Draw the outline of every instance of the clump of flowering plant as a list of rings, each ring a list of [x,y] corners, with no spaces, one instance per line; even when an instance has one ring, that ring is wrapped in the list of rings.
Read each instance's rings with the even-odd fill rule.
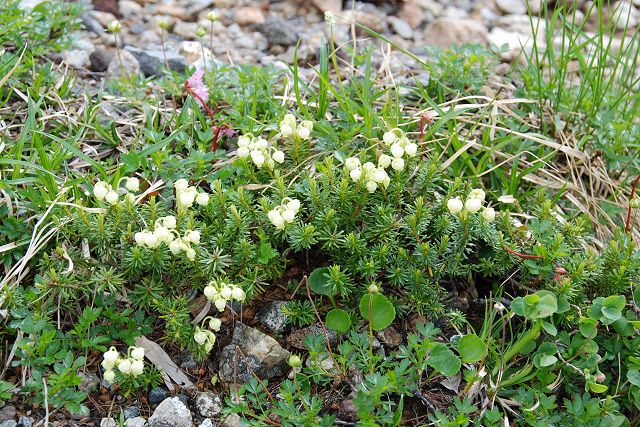
[[[223,281],[217,281],[213,280],[204,288],[204,294],[207,299],[213,302],[217,309],[221,312],[225,309],[227,302],[232,301],[237,301],[242,302],[246,299],[246,294],[242,288],[236,285],[227,283]]]
[[[209,316],[204,319],[202,326],[196,326],[194,335],[194,339],[198,345],[204,346],[206,352],[209,353],[212,349],[215,343],[216,339],[215,332],[219,332],[221,328],[222,323],[220,319]],[[208,328],[204,325],[208,324]]]
[[[239,137],[238,142],[238,148],[237,153],[239,158],[243,159],[250,158],[256,167],[260,168],[264,167],[270,170],[274,169],[275,163],[283,164],[285,157],[284,152],[269,144],[267,140],[260,137],[256,137],[252,134],[246,134]]]
[[[308,120],[302,121],[298,124],[294,115],[292,114],[286,114],[283,119],[279,124],[280,134],[285,138],[298,138],[302,140],[306,140],[310,138],[311,131],[313,130],[313,122]]]
[[[496,214],[495,210],[491,207],[483,207],[486,195],[482,189],[472,189],[464,202],[458,197],[452,198],[447,201],[447,208],[452,215],[459,215],[474,214],[480,212],[482,209],[481,216],[487,222],[491,222],[495,220]]]
[[[267,215],[272,224],[278,229],[284,229],[287,223],[292,223],[295,219],[295,217],[300,209],[301,205],[300,200],[295,199],[286,198],[282,200],[281,204],[268,212]]]
[[[93,192],[96,199],[100,201],[104,201],[111,205],[116,205],[120,200],[120,196],[124,196],[127,201],[132,202],[136,199],[134,193],[139,191],[140,185],[138,178],[132,177],[123,177],[118,182],[114,188],[105,181],[98,181],[94,186]],[[124,189],[120,186],[123,181],[126,183]]]
[[[105,370],[104,375],[104,379],[109,383],[114,383],[116,378],[115,367],[123,375],[131,376],[135,378],[142,374],[144,370],[144,363],[145,349],[142,347],[137,347],[133,346],[129,347],[128,352],[126,357],[122,357],[113,345],[108,351],[103,354],[103,360],[101,364]]]

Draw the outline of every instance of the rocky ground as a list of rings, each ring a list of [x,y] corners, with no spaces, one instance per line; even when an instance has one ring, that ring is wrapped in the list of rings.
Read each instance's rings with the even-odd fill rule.
[[[329,28],[324,18],[324,11],[331,10],[336,16],[334,34],[337,46],[351,41],[351,23],[354,18],[398,45],[426,59],[425,45],[444,47],[457,43],[477,42],[486,45],[508,45],[502,52],[503,61],[513,61],[521,47],[531,44],[531,27],[525,0],[407,0],[400,2],[355,2],[336,0],[160,0],[154,1],[138,0],[96,0],[81,17],[85,29],[77,32],[73,47],[60,53],[57,60],[79,70],[89,84],[100,85],[109,77],[119,77],[121,70],[115,47],[115,37],[105,29],[115,18],[121,21],[123,30],[118,34],[124,66],[131,72],[142,72],[146,77],[162,74],[165,55],[170,67],[179,72],[202,63],[203,58],[229,64],[255,64],[285,67],[293,61],[296,44],[300,42],[298,56],[300,65],[315,64],[321,41],[329,37]],[[216,372],[220,381],[227,384],[246,381],[255,374],[264,379],[276,378],[286,374],[289,351],[297,351],[308,334],[322,332],[319,324],[292,332],[278,308],[284,303],[276,301],[255,308],[255,316],[248,315],[250,327],[237,322],[227,334],[229,338],[220,348],[220,365],[206,368]],[[191,384],[173,397],[165,387],[154,388],[144,399],[123,408],[127,426],[241,426],[238,416],[220,417],[223,404],[218,394],[206,391],[206,384]],[[41,413],[20,411],[7,404],[0,412],[0,427],[29,427],[42,417]],[[116,420],[92,413],[58,421],[53,415],[51,425],[84,425],[117,426]],[[415,65],[403,54],[385,54],[379,48],[376,56],[392,73],[400,75]],[[380,351],[395,349],[404,338],[394,328],[378,333],[376,345]],[[627,3],[619,2],[617,11],[629,14],[629,26],[635,28],[640,21],[639,0]],[[109,386],[92,373],[85,373],[83,388],[97,396]],[[181,370],[193,375],[203,367],[186,355],[175,361]],[[365,32],[357,31],[357,43],[375,42]],[[219,13],[220,19],[214,22],[206,18],[212,9]],[[201,25],[208,31],[201,39],[197,34]],[[94,402],[96,407],[109,406],[109,402]],[[160,25],[162,19],[169,24],[165,32]],[[588,2],[579,2],[583,11],[589,7]],[[536,2],[531,0],[532,11],[537,13]]]

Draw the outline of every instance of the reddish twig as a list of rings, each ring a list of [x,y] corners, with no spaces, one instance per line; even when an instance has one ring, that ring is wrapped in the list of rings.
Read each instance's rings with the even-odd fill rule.
[[[198,100],[203,107],[204,107],[211,119],[215,121],[215,117],[213,112],[204,100],[196,93],[190,88],[188,82],[185,82],[184,85],[186,92],[191,95]],[[218,141],[220,133],[223,128],[224,127],[220,127],[213,125],[214,134],[212,142],[212,150],[217,152],[218,148]]]
[[[639,181],[640,181],[640,176],[638,176],[635,180],[632,186],[632,190],[630,195],[627,215],[625,227],[625,232],[629,234],[629,232],[631,217],[632,205],[631,207],[632,199],[633,201],[635,195],[635,191]]]
[[[524,259],[541,259],[544,257],[537,255],[532,255],[519,253],[505,245],[503,245],[503,248],[509,253]]]
[[[427,113],[423,113],[420,119],[420,135],[421,155],[421,159],[424,160],[426,155],[426,150],[425,146],[424,135],[425,127],[433,123],[433,117]]]

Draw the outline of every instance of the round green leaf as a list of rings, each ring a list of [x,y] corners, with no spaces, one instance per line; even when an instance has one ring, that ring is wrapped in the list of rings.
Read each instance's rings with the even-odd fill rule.
[[[308,280],[309,285],[314,292],[321,295],[332,296],[335,294],[335,289],[330,285],[328,277],[329,273],[329,268],[327,267],[316,268],[309,276],[307,280]]]
[[[482,359],[485,350],[485,346],[482,340],[475,334],[468,334],[460,338],[457,349],[461,356],[463,363],[471,363],[476,362]]]
[[[326,326],[330,329],[340,332],[347,332],[351,325],[351,320],[349,314],[345,310],[339,309],[333,309],[327,313],[326,318]]]
[[[395,318],[396,313],[395,308],[391,302],[384,296],[380,294],[364,294],[359,305],[361,315],[367,320],[369,321],[373,330],[381,330],[389,326]]]
[[[637,386],[640,386],[640,370],[637,368],[630,368],[627,372],[627,378],[630,383]]]
[[[579,321],[579,329],[582,335],[587,338],[592,339],[597,335],[597,328],[598,324],[597,320],[593,319],[594,318],[581,317]]]
[[[545,367],[550,366],[556,363],[558,359],[554,356],[544,354],[540,356],[540,358],[539,362],[541,367]]]
[[[427,364],[432,367],[437,371],[448,377],[455,375],[461,369],[461,363],[459,358],[445,345],[441,343],[436,343],[432,349],[431,349]]]

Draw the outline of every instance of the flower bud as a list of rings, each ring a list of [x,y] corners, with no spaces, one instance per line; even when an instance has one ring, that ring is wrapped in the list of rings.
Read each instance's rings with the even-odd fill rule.
[[[189,207],[193,205],[194,201],[195,201],[196,193],[195,191],[188,191],[191,189],[187,189],[189,190],[184,191],[179,194],[178,199],[179,204],[185,207]]]
[[[372,283],[368,288],[368,292],[371,294],[375,294],[379,293],[379,288],[376,283]]]
[[[630,207],[634,209],[640,208],[640,197],[636,196],[634,196],[634,197],[630,202]]]
[[[207,193],[203,192],[199,193],[198,193],[195,200],[198,205],[204,206],[208,204],[209,200],[209,196]]]
[[[463,203],[460,199],[460,198],[456,197],[456,198],[449,199],[447,202],[447,207],[450,213],[453,214],[457,214],[462,211],[463,207]]]
[[[276,212],[271,219],[272,224],[277,228],[280,229],[284,229],[285,224],[285,220],[284,219],[280,214]]]
[[[175,187],[176,191],[181,192],[185,190],[189,187],[189,185],[186,179],[178,179],[174,184],[174,189]]]
[[[116,20],[112,20],[107,27],[107,30],[112,33],[117,33],[121,31],[122,26],[120,22],[121,21]]]
[[[226,300],[230,300],[232,295],[232,291],[231,287],[227,286],[224,286],[220,291],[220,296],[224,299]]]
[[[216,318],[211,318],[209,321],[209,326],[212,330],[217,332],[221,329],[221,325],[222,323],[220,319]]]
[[[145,349],[142,347],[134,347],[131,352],[131,357],[136,360],[143,360],[145,355]]]
[[[301,206],[301,205],[300,201],[296,199],[292,199],[286,204],[287,209],[291,210],[295,213],[297,213],[299,210]]]
[[[209,21],[213,22],[217,21],[220,17],[220,14],[216,11],[209,11],[206,16]]]
[[[470,198],[466,200],[465,204],[465,208],[468,212],[472,213],[476,213],[477,212],[481,209],[482,205],[482,201],[480,199],[474,198]]]
[[[512,204],[516,201],[515,200],[514,196],[510,195],[503,195],[498,198],[498,201],[502,203],[508,204]]]
[[[232,292],[232,298],[237,301],[242,301],[245,299],[246,295],[243,289],[239,287],[235,287]]]
[[[105,196],[105,200],[108,204],[113,205],[117,204],[118,202],[119,197],[117,193],[114,191],[108,191]]]
[[[297,131],[298,136],[302,139],[305,140],[309,138],[310,136],[310,131],[308,128],[304,127],[300,127]]]
[[[406,154],[411,157],[415,156],[417,154],[418,146],[417,144],[413,143],[408,143],[404,148]]]
[[[125,374],[125,375],[130,373],[131,371],[131,363],[130,359],[122,359],[118,365],[118,369],[119,369],[121,373]]]
[[[166,31],[167,31],[170,25],[170,23],[169,19],[165,18],[162,18],[158,20],[158,27],[163,30]]]
[[[133,360],[131,363],[131,374],[135,377],[136,377],[142,373],[144,369],[144,362],[141,360]]]
[[[118,357],[118,352],[114,346],[110,347],[108,351],[103,354],[104,361],[106,361],[109,363],[115,364],[116,361]]]
[[[372,181],[368,181],[366,185],[366,187],[369,193],[374,193],[378,186],[376,182]]]
[[[217,289],[213,285],[209,285],[204,288],[204,294],[207,299],[211,300],[215,299],[218,295],[219,294]]]
[[[187,233],[187,237],[188,237],[191,243],[199,244],[200,242],[201,237],[200,232],[196,230],[192,230]]]
[[[167,216],[162,218],[162,222],[165,227],[169,229],[174,229],[176,226],[176,220],[175,216]]]
[[[131,177],[126,180],[125,187],[130,191],[135,192],[139,191],[139,181],[136,177]]]
[[[393,157],[398,158],[402,157],[404,153],[404,149],[399,144],[395,143],[391,146],[390,150]]]
[[[277,150],[273,153],[272,157],[275,162],[280,163],[280,164],[284,162],[285,158],[285,155],[283,151]]]
[[[221,312],[225,310],[226,306],[226,300],[222,298],[219,298],[214,301],[214,304],[218,310],[219,311]]]
[[[391,166],[392,168],[397,171],[400,171],[404,169],[405,162],[404,161],[402,158],[396,158],[392,161]]]
[[[207,340],[207,334],[203,331],[199,331],[195,333],[194,334],[194,339],[198,345],[204,345]]]
[[[386,132],[385,132],[383,136],[383,142],[387,145],[393,144],[397,139],[397,137],[394,132],[390,131]]]
[[[293,133],[293,128],[288,124],[284,124],[280,127],[280,131],[283,137],[290,137]]]
[[[196,254],[196,252],[193,248],[189,247],[188,246],[185,252],[187,259],[191,261],[195,260]]]
[[[345,160],[345,165],[348,170],[351,171],[358,169],[359,169],[361,164],[359,159],[355,157],[350,157]]]
[[[301,367],[302,365],[302,361],[300,357],[298,355],[292,354],[288,360],[288,364],[293,368]]]
[[[282,216],[285,222],[290,223],[295,219],[295,213],[293,210],[287,209],[283,211]]]
[[[106,183],[102,181],[99,181],[95,184],[94,189],[94,196],[100,201],[105,199],[105,197],[109,191]]]
[[[261,167],[264,163],[265,162],[265,158],[261,151],[257,150],[253,150],[252,152],[251,150],[251,157],[253,162],[257,167]]]
[[[110,384],[111,384],[114,382],[115,378],[115,372],[112,370],[106,370],[104,373],[103,377],[106,382]]]
[[[379,167],[386,168],[392,163],[392,158],[389,156],[385,154],[383,154],[379,157],[378,162]]]
[[[483,210],[482,215],[483,219],[487,222],[491,222],[495,220],[496,214],[495,210],[490,207],[488,207]]]
[[[349,173],[350,176],[353,181],[359,181],[362,175],[362,170],[360,169],[353,169],[355,170],[351,170]]]

